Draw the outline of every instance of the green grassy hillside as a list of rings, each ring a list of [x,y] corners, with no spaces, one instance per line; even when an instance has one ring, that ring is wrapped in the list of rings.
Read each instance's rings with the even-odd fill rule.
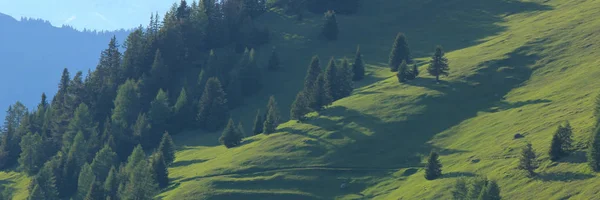
[[[297,23],[284,15],[272,13],[264,17],[281,37],[272,42],[280,48],[285,70],[271,78],[262,98],[237,111],[236,117],[251,119],[255,109],[266,102],[266,94],[274,94],[281,103],[285,116],[295,92],[299,91],[309,58],[316,54],[322,58],[351,56],[358,43],[369,66],[369,79],[359,83],[353,95],[339,101],[320,114],[313,113],[306,123],[287,122],[279,127],[280,133],[246,138],[243,146],[228,150],[215,143],[218,134],[198,136],[193,133],[178,135],[177,141],[181,148],[170,176],[175,184],[160,196],[166,199],[222,198],[293,199],[448,199],[452,185],[457,177],[483,175],[500,182],[503,197],[510,199],[589,199],[599,190],[592,186],[600,180],[587,169],[582,149],[559,163],[551,163],[546,154],[552,134],[558,124],[566,120],[571,120],[579,147],[586,141],[593,120],[591,110],[597,84],[594,78],[600,74],[596,67],[599,36],[595,29],[600,23],[597,17],[600,6],[597,1],[475,1],[467,0],[438,3],[431,1],[389,1],[379,0],[365,5],[359,14],[352,16],[338,16],[341,32],[339,41],[325,42],[314,39],[318,31],[320,16],[310,16],[305,22]],[[449,53],[452,74],[441,84],[434,84],[431,76],[423,75],[408,84],[400,84],[384,65],[396,32],[405,32],[415,55],[425,61],[436,44],[442,44]],[[539,178],[530,179],[515,169],[519,150],[527,141],[532,142],[542,160]],[[425,181],[421,168],[423,156],[432,149],[440,151],[445,177],[434,181]],[[525,139],[513,140],[514,133],[524,133]],[[348,188],[340,189],[341,183],[348,183]]]
[[[216,143],[220,133],[185,132],[173,136],[179,148],[175,162],[169,170],[172,185],[158,196],[165,199],[449,199],[451,186],[457,178],[481,175],[498,181],[505,199],[593,199],[600,189],[596,187],[600,179],[587,168],[583,151],[593,122],[592,109],[600,72],[599,52],[600,2],[596,0],[532,0],[528,1],[506,0],[454,0],[444,1],[422,0],[372,0],[363,5],[358,15],[337,16],[341,32],[338,41],[326,42],[317,39],[322,15],[308,15],[303,22],[297,22],[291,17],[276,11],[265,14],[260,20],[269,24],[273,38],[270,44],[278,48],[283,67],[282,71],[265,74],[268,79],[263,90],[232,113],[250,130],[256,109],[264,110],[269,95],[275,95],[281,107],[282,115],[287,119],[290,104],[302,85],[306,69],[312,56],[319,55],[323,63],[332,56],[352,58],[356,45],[360,45],[368,66],[366,80],[356,83],[354,94],[336,102],[321,113],[311,113],[304,124],[291,121],[280,125],[278,134],[247,137],[240,147],[228,149]],[[414,55],[422,66],[420,78],[401,85],[385,65],[394,37],[399,32],[405,32]],[[565,120],[570,120],[579,151],[557,163],[550,162],[547,155],[553,131]],[[450,61],[451,75],[436,85],[432,76],[425,74],[425,63],[437,44],[444,46]],[[530,141],[540,156],[541,162],[538,178],[526,178],[523,172],[516,170],[520,148]],[[425,155],[432,149],[440,152],[445,177],[432,181],[424,180],[422,167]],[[0,174],[0,180],[24,183],[17,175]],[[258,49],[264,66],[271,47]],[[517,140],[512,139],[516,132],[526,136]],[[19,195],[27,188],[17,187]]]

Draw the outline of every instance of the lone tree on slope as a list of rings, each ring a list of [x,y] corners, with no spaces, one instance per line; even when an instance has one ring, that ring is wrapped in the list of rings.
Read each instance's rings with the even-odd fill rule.
[[[405,61],[409,63],[411,62],[411,55],[409,47],[404,34],[402,33],[398,33],[389,56],[389,66],[391,71],[394,72],[398,71],[399,65],[403,62],[401,61]]]
[[[425,178],[428,180],[433,180],[441,176],[442,174],[442,168],[441,170],[442,165],[439,160],[439,155],[435,152],[432,151],[429,156],[428,159],[425,170]]]
[[[364,62],[362,58],[362,55],[360,51],[360,46],[358,46],[356,52],[354,62],[352,66],[353,76],[353,81],[358,81],[363,79],[365,74],[365,69]]]
[[[553,136],[551,146],[549,152],[550,158],[552,161],[556,161],[565,156],[568,155],[572,146],[572,129],[569,122],[567,122],[564,127],[560,124]]]
[[[433,55],[427,70],[428,70],[429,74],[436,77],[436,83],[439,83],[439,76],[441,75],[448,76],[449,67],[448,63],[448,59],[446,58],[441,46],[437,46],[434,55]]]
[[[538,167],[537,164],[536,155],[530,143],[528,143],[523,149],[520,158],[518,169],[524,170],[527,171],[529,177],[531,177],[535,176],[535,172],[533,171]]]

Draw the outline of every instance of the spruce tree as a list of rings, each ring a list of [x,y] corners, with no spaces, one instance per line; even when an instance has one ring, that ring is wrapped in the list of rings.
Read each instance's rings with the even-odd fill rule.
[[[343,98],[351,95],[352,92],[354,88],[353,87],[353,83],[352,79],[353,77],[352,70],[349,64],[345,58],[344,58],[341,66],[339,70],[338,71],[338,80],[340,84],[340,97]]]
[[[237,130],[238,135],[240,138],[241,141],[246,135],[245,132],[245,130],[241,121],[239,123],[238,121]]]
[[[150,120],[152,125],[151,130],[151,135],[148,140],[150,141],[148,148],[153,148],[157,146],[161,136],[169,127],[168,123],[171,116],[171,108],[169,104],[169,101],[167,93],[160,89],[155,99],[151,103],[151,107],[149,113]]]
[[[174,162],[175,158],[175,145],[171,137],[167,131],[163,135],[160,143],[158,149],[163,154],[165,163],[167,166],[172,164]]]
[[[87,194],[88,194],[92,184],[93,184],[96,179],[94,175],[93,169],[91,167],[88,163],[85,163],[81,169],[78,180],[77,189],[77,193],[76,195],[77,199],[84,199]]]
[[[408,43],[407,44],[406,36],[402,33],[398,33],[395,40],[390,53],[389,60],[389,66],[392,72],[394,72],[398,71],[398,69],[403,60],[407,62],[407,63],[412,62],[411,55]]]
[[[143,159],[138,162],[130,172],[126,184],[123,189],[123,193],[121,193],[121,199],[152,199],[158,191],[158,186],[154,177],[152,166],[145,160],[147,159]]]
[[[550,159],[553,161],[556,161],[566,154],[566,151],[563,151],[563,145],[562,136],[564,129],[562,125],[559,125],[553,136],[549,152]]]
[[[538,167],[537,164],[536,156],[531,144],[529,142],[523,149],[521,153],[519,162],[518,169],[524,170],[529,174],[527,175],[531,177],[536,175],[535,174],[534,170]]]
[[[45,194],[41,188],[38,184],[36,184],[32,187],[34,188],[31,190],[27,199],[30,200],[35,200],[46,199],[46,195]]]
[[[325,106],[329,105],[332,101],[332,97],[326,91],[324,87],[325,83],[325,79],[323,74],[319,75],[314,85],[314,89],[312,93],[310,95],[310,103],[309,105],[312,110],[317,111],[321,111]]]
[[[267,114],[264,123],[263,130],[265,134],[270,134],[275,132],[277,127],[279,124],[281,119],[280,118],[279,111],[277,105],[277,103],[274,96],[271,96],[267,105]]]
[[[297,94],[296,98],[292,104],[292,106],[290,112],[290,118],[294,120],[303,121],[305,117],[304,117],[306,114],[310,112],[309,104],[309,100],[305,93],[301,91]]]
[[[409,79],[410,75],[408,69],[408,67],[406,61],[402,61],[402,63],[399,68],[398,72],[396,76],[397,76],[399,82],[402,83],[406,82]]]
[[[417,76],[418,78],[419,72],[418,67],[416,63],[414,65],[413,63],[411,70],[409,72],[408,80],[412,80],[416,79]]]
[[[189,128],[193,128],[194,121],[194,114],[191,102],[188,100],[188,96],[185,88],[182,88],[179,97],[178,97],[173,109],[174,113],[174,117],[172,118],[171,122],[172,127],[170,132],[180,132],[184,130]]]
[[[29,133],[22,137],[20,144],[21,152],[18,161],[21,169],[26,173],[30,175],[35,175],[42,166],[44,162],[45,155],[44,154],[42,139],[40,135],[36,134]]]
[[[320,60],[318,56],[313,56],[310,64],[308,67],[306,75],[304,81],[304,90],[307,94],[311,94],[314,93],[315,88],[315,84],[319,75],[321,74],[322,70],[321,66],[320,65]]]
[[[143,150],[141,146],[142,145],[137,145],[134,149],[130,155],[127,159],[124,170],[127,173],[131,173],[140,162],[145,161],[146,157],[146,155]]]
[[[222,133],[221,137],[219,138],[219,142],[225,146],[225,147],[230,148],[237,146],[241,143],[241,137],[239,137],[239,134],[234,122],[233,119],[229,119],[229,121],[227,125]]]
[[[597,172],[600,171],[600,126],[597,126],[594,132],[593,131],[592,139],[588,148],[587,154],[587,158],[588,164],[592,169],[593,170]]]
[[[114,135],[117,148],[115,150],[122,160],[125,158],[133,147],[133,136],[130,130],[131,126],[137,118],[140,110],[139,107],[139,97],[136,85],[133,80],[127,80],[124,84],[120,86],[117,92],[117,96],[113,103],[115,107],[112,113],[111,120],[112,127],[111,128],[112,135]]]
[[[480,195],[485,189],[488,184],[489,180],[485,177],[482,177],[479,176],[472,178],[469,182],[467,194],[465,200],[478,199]]]
[[[150,121],[146,115],[145,113],[140,113],[135,123],[132,128],[133,130],[133,135],[140,144],[147,149],[151,149],[152,143],[151,137],[152,137]]]
[[[279,57],[278,55],[275,47],[273,47],[268,63],[267,68],[270,71],[275,71],[279,69],[280,67],[280,62]]]
[[[59,194],[57,188],[57,183],[56,178],[53,167],[52,167],[50,163],[46,164],[45,164],[35,177],[34,177],[32,181],[39,185],[45,197],[44,199],[54,200],[58,200]]]
[[[95,181],[91,184],[90,185],[90,189],[89,187],[88,192],[84,198],[84,200],[104,200],[104,194],[101,188],[99,183],[94,180]]]
[[[481,192],[478,198],[478,200],[500,200],[501,198],[500,193],[500,189],[496,182],[492,180],[488,181],[485,187]]]
[[[432,151],[429,156],[428,159],[425,169],[425,178],[428,180],[433,180],[438,178],[441,177],[442,173],[442,168],[441,170],[442,165],[438,159],[439,155],[435,152]]]
[[[435,52],[431,59],[431,60],[427,69],[430,75],[435,76],[436,78],[436,83],[439,83],[439,76],[442,75],[448,76],[449,65],[448,64],[448,59],[446,58],[441,46],[437,46],[435,50]]]
[[[253,131],[252,131],[254,135],[257,135],[263,132],[263,128],[264,120],[260,112],[260,110],[257,110],[257,115],[256,113],[253,129]]]
[[[75,111],[73,119],[70,121],[66,131],[63,135],[62,141],[63,148],[63,152],[66,153],[73,143],[73,140],[77,133],[81,131],[84,136],[84,139],[90,139],[92,133],[96,131],[97,123],[95,123],[87,105],[82,103],[81,103]]]
[[[96,155],[92,162],[91,167],[96,177],[97,182],[98,181],[104,181],[108,176],[110,170],[117,162],[117,157],[116,155],[108,145],[105,145]]]
[[[208,131],[215,131],[224,126],[229,116],[229,113],[227,103],[224,92],[218,79],[214,78],[210,78],[207,82],[204,92],[198,104],[198,114],[197,118],[200,126],[204,129]]]
[[[105,195],[107,199],[117,199],[118,182],[120,182],[117,179],[117,172],[115,168],[116,167],[111,167],[111,168],[105,181],[104,180],[103,188]]]
[[[338,29],[338,25],[335,12],[330,10],[330,11],[325,12],[324,17],[324,23],[322,29],[322,36],[329,40],[337,40],[339,31]]]
[[[458,179],[457,179],[451,192],[452,194],[452,200],[467,200],[467,195],[468,189],[466,183],[467,185],[466,179],[462,177]]]
[[[155,176],[159,187],[161,188],[165,188],[169,184],[168,173],[168,169],[164,159],[163,153],[159,151],[156,151],[152,156],[150,161],[154,172],[154,176]]]
[[[338,68],[336,67],[334,58],[332,57],[330,60],[328,65],[324,73],[324,83],[323,87],[325,92],[328,96],[332,97],[331,102],[325,102],[325,105],[328,105],[334,101],[335,101],[342,98],[342,96],[340,88],[340,82],[338,76]]]
[[[365,66],[364,62],[362,58],[362,55],[360,51],[360,46],[358,46],[356,52],[354,62],[352,66],[353,77],[352,80],[354,81],[358,81],[363,79],[365,75]]]

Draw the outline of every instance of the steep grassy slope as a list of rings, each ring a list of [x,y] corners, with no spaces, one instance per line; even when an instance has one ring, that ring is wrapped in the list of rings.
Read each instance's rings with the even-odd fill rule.
[[[549,162],[546,154],[552,133],[559,123],[569,119],[575,129],[575,137],[582,147],[592,123],[591,108],[598,84],[595,79],[600,73],[596,68],[599,35],[595,32],[600,22],[597,18],[600,5],[597,1],[578,1],[558,0],[542,2],[449,0],[437,5],[431,1],[379,1],[368,4],[357,16],[340,16],[341,38],[336,42],[313,41],[320,16],[312,16],[303,24],[293,24],[282,16],[272,16],[268,18],[285,37],[276,42],[282,51],[286,68],[265,91],[273,93],[286,105],[291,101],[293,90],[298,91],[309,57],[317,53],[321,58],[350,56],[356,44],[360,44],[373,74],[352,96],[339,101],[319,115],[313,113],[307,123],[288,122],[279,127],[280,133],[267,136],[257,136],[246,139],[244,146],[228,150],[213,143],[217,135],[196,137],[191,133],[180,135],[178,141],[183,147],[170,174],[175,185],[160,196],[166,199],[214,199],[239,197],[271,199],[448,199],[450,188],[456,177],[482,175],[499,181],[503,196],[508,199],[590,199],[598,190],[594,185],[600,180],[587,169],[581,150],[557,164]],[[445,46],[451,61],[451,75],[441,85],[434,84],[431,77],[424,75],[409,84],[398,84],[393,74],[386,72],[385,63],[392,39],[398,31],[406,32],[416,55],[423,58],[436,43]],[[524,178],[524,173],[515,170],[519,150],[528,140],[541,156],[540,177],[533,179]],[[426,181],[421,170],[422,156],[432,149],[440,151],[446,177],[435,181]],[[514,133],[524,133],[526,138],[518,140],[511,139]],[[251,105],[237,112],[252,115]],[[349,183],[347,188],[340,189],[341,183]]]
[[[289,122],[282,124],[276,134],[247,137],[241,147],[226,149],[216,143],[220,133],[186,132],[175,136],[176,144],[180,147],[175,164],[169,169],[172,185],[158,197],[167,199],[449,199],[450,187],[457,177],[483,175],[499,181],[504,199],[594,199],[600,179],[588,170],[581,150],[558,163],[550,163],[546,154],[552,133],[560,122],[570,119],[579,148],[587,138],[592,121],[591,109],[598,84],[595,77],[600,75],[598,56],[600,2],[596,0],[550,0],[546,1],[464,0],[437,1],[429,0],[372,0],[355,16],[338,16],[341,32],[339,40],[334,42],[316,40],[321,17],[314,14],[299,24],[290,17],[272,12],[261,18],[270,24],[275,36],[272,45],[278,46],[284,69],[280,72],[265,74],[269,81],[259,95],[246,101],[246,105],[232,112],[249,129],[256,109],[264,107],[269,94],[275,95],[286,118],[295,93],[301,89],[305,72],[311,56],[318,54],[324,64],[329,57],[351,57],[359,43],[369,68],[367,79],[358,83],[353,95],[338,101],[320,114],[312,113],[306,123]],[[418,79],[407,84],[399,84],[386,67],[387,57],[395,35],[401,31],[407,34],[413,53],[423,65],[436,44],[444,45],[451,63],[451,75],[438,85],[424,72]],[[540,177],[533,179],[525,178],[524,174],[514,169],[518,161],[516,156],[526,141],[530,141],[541,156]],[[445,177],[434,181],[425,181],[421,168],[423,156],[433,149],[440,152]],[[258,51],[265,60],[271,48],[263,48]],[[518,140],[511,139],[517,131],[526,137]]]

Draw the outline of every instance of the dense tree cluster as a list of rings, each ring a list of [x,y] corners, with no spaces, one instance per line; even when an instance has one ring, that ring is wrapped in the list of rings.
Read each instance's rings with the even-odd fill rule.
[[[285,9],[291,13],[300,14],[306,10],[316,14],[320,14],[325,12],[329,10],[333,10],[341,14],[353,14],[358,12],[359,7],[361,0],[273,0],[268,2],[270,2],[272,6],[277,6],[281,7]]]
[[[473,178],[459,178],[454,185],[452,191],[452,199],[455,200],[501,200],[500,189],[497,183],[484,177],[475,177]]]
[[[67,69],[63,70],[56,95],[49,101],[44,93],[36,109],[30,110],[18,102],[9,107],[5,121],[0,132],[0,169],[6,169],[14,166],[33,177],[29,189],[31,199],[151,199],[159,189],[168,186],[168,166],[174,162],[175,146],[168,132],[177,133],[187,129],[203,129],[207,131],[217,131],[225,126],[229,117],[230,102],[240,102],[243,98],[257,93],[261,88],[261,73],[254,48],[266,43],[269,37],[268,30],[254,20],[266,10],[266,0],[231,0],[223,1],[205,0],[190,3],[183,0],[173,6],[164,16],[161,23],[158,14],[152,14],[149,25],[134,29],[124,43],[125,51],[121,53],[119,44],[113,36],[105,50],[101,52],[98,64],[93,71],[71,74]],[[268,68],[278,68],[280,62],[274,52]],[[143,152],[154,152],[149,157]],[[238,65],[231,62],[239,60]]]

